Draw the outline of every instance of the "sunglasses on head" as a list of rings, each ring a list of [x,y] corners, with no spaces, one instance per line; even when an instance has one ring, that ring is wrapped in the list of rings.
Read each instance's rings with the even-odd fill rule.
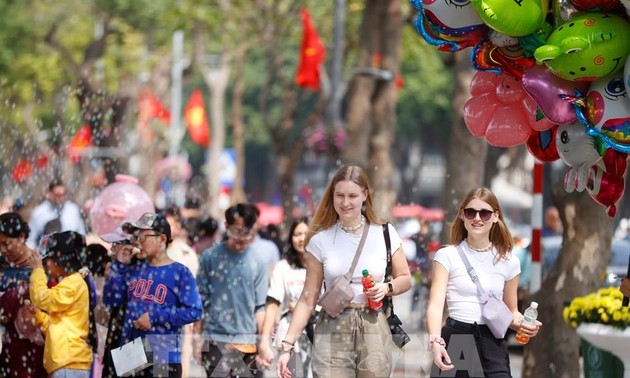
[[[494,212],[494,211],[486,209],[476,210],[478,209],[468,208],[463,209],[464,217],[470,220],[474,219],[476,216],[476,214],[479,214],[479,218],[483,221],[488,221],[491,217]]]

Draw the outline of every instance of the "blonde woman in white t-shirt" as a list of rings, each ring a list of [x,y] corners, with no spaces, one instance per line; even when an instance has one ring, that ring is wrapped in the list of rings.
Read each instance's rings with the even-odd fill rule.
[[[451,227],[451,245],[441,248],[436,254],[433,260],[431,292],[427,312],[427,328],[429,335],[429,348],[433,355],[434,369],[447,370],[458,369],[456,377],[482,376],[495,378],[511,377],[508,352],[505,339],[496,339],[481,318],[482,303],[476,285],[472,280],[457,249],[461,248],[475,271],[485,292],[502,293],[503,300],[514,316],[510,329],[518,330],[523,317],[517,307],[517,291],[520,272],[520,264],[518,258],[512,254],[513,240],[503,218],[503,214],[496,196],[488,189],[483,187],[472,190],[465,196],[458,209],[457,216]],[[535,326],[523,326],[527,335],[534,337],[542,324],[538,321]],[[443,308],[446,301],[449,316],[443,325]],[[456,360],[452,361],[449,351],[456,354]]]
[[[385,272],[387,265],[387,255],[382,223],[378,220],[373,207],[371,190],[366,172],[356,165],[347,165],[340,168],[334,175],[313,217],[306,240],[306,277],[304,289],[293,312],[291,322],[285,339],[281,341],[276,371],[279,377],[290,378],[291,374],[288,364],[295,342],[308,322],[320,296],[320,288],[324,281],[329,288],[335,279],[347,273],[351,265],[365,226],[368,230],[364,247],[352,275],[351,287],[354,293],[351,303],[335,318],[322,309],[315,327],[312,363],[313,377],[342,377],[386,377],[390,375],[391,367],[392,336],[384,313],[380,310],[370,310],[366,300],[381,301],[386,297],[401,294],[411,288],[411,278],[406,258],[402,250],[400,237],[393,226],[389,225],[392,255],[392,281],[384,282]],[[368,269],[375,279],[376,284],[364,292],[361,283],[361,273],[362,269]]]

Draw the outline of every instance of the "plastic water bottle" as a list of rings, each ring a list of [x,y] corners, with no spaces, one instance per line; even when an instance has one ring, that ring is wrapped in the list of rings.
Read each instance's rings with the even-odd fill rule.
[[[367,269],[363,269],[362,272],[363,277],[362,278],[362,283],[364,290],[373,287],[375,284],[375,280],[373,276],[371,275]],[[380,310],[382,306],[382,301],[376,301],[370,300],[368,297],[368,305],[371,310]]]
[[[537,310],[538,304],[537,302],[532,302],[530,306],[525,310],[523,320],[521,324],[534,325],[536,321],[538,314]],[[523,344],[527,344],[529,340],[529,336],[526,335],[522,332],[522,328],[520,328],[516,335],[516,339],[519,343]]]

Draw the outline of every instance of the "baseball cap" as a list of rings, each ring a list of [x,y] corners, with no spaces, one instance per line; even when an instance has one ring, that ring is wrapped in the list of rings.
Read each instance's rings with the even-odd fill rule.
[[[0,215],[0,232],[8,237],[15,238],[19,237],[21,235],[28,237],[30,230],[28,223],[24,221],[18,213],[9,212]]]
[[[110,243],[121,242],[127,240],[129,240],[130,235],[124,232],[122,228],[122,225],[117,226],[112,232],[100,235],[99,236],[100,238],[106,242]]]
[[[169,243],[172,239],[170,225],[164,216],[160,214],[156,213],[146,213],[141,216],[139,220],[135,222],[126,222],[122,225],[122,229],[125,233],[129,234],[133,234],[136,230],[152,230],[157,232],[161,234],[165,234]]]

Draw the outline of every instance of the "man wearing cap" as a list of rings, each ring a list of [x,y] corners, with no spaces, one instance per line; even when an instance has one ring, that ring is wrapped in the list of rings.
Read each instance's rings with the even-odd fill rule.
[[[236,204],[225,211],[227,239],[204,252],[201,261],[197,281],[204,305],[203,333],[205,338],[203,353],[196,352],[197,358],[201,357],[208,377],[246,376],[263,377],[263,371],[257,368],[255,361],[257,337],[262,327],[268,287],[267,263],[250,245],[256,233],[257,210],[252,204]]]
[[[0,216],[0,323],[5,327],[4,345],[0,354],[0,377],[42,377],[47,375],[43,365],[43,337],[40,330],[31,323],[34,307],[30,303],[29,288],[28,284],[31,271],[25,264],[30,253],[35,253],[26,247],[25,241],[30,232],[28,224],[16,213],[5,213]]]
[[[180,333],[183,326],[201,319],[202,309],[201,301],[197,288],[195,278],[187,267],[170,259],[165,251],[172,240],[171,228],[162,214],[146,213],[136,222],[125,222],[122,227],[123,231],[130,234],[130,239],[134,246],[135,256],[146,256],[146,260],[142,260],[135,264],[129,264],[125,255],[119,254],[112,265],[104,289],[104,303],[111,306],[119,306],[126,302],[127,307],[124,320],[121,345],[142,336],[150,348],[154,365],[143,370],[133,376],[153,377],[158,376],[181,377]]]

